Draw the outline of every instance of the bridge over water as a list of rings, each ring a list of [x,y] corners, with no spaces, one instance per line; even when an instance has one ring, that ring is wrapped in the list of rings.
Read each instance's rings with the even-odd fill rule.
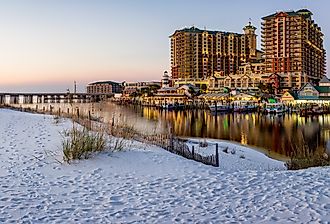
[[[108,94],[98,94],[78,93],[0,93],[0,105],[5,105],[28,104],[33,104],[56,103],[82,103],[97,102],[101,100],[106,99],[114,95],[110,93]]]

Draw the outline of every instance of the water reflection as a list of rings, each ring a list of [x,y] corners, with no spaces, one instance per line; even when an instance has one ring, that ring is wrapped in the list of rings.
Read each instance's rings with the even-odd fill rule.
[[[250,145],[260,147],[265,149],[288,157],[293,153],[299,153],[303,156],[307,156],[316,153],[324,153],[327,142],[330,138],[330,116],[323,116],[312,118],[302,118],[297,114],[279,116],[263,115],[255,113],[251,114],[223,114],[213,115],[208,111],[162,111],[151,108],[134,108],[134,112],[143,111],[140,115],[145,118],[156,121],[163,126],[166,131],[170,126],[176,135],[187,137],[196,137],[222,139],[235,141],[245,145]]]
[[[293,153],[298,153],[302,156],[306,156],[323,153],[326,149],[330,137],[330,115],[308,118],[303,118],[296,114],[280,116],[263,115],[255,113],[247,114],[223,114],[213,115],[208,111],[201,110],[189,111],[170,111],[158,110],[154,108],[144,108],[136,106],[120,106],[108,103],[106,104],[100,104],[86,105],[80,110],[92,110],[93,115],[103,117],[105,122],[109,122],[114,119],[118,122],[127,123],[133,125],[140,131],[147,133],[166,133],[171,129],[177,136],[188,137],[196,137],[220,139],[235,141],[245,145],[249,145],[259,147],[264,149],[270,154],[279,154],[288,157]]]

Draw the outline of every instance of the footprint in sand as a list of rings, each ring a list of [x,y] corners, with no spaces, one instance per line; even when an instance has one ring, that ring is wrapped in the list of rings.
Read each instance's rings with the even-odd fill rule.
[[[121,199],[120,196],[112,196],[108,199],[110,199],[110,202],[109,202],[111,205],[118,206],[125,204],[121,201],[119,200]]]

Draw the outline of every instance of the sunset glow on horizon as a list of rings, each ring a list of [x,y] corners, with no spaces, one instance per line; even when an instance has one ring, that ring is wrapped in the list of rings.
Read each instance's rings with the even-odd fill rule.
[[[101,0],[89,1],[61,0],[55,1],[33,0],[28,1],[18,0],[0,2],[0,27],[1,31],[0,40],[0,92],[29,90],[34,91],[46,91],[51,89],[62,91],[68,88],[72,88],[72,82],[77,81],[79,91],[84,91],[87,83],[99,80],[130,81],[160,80],[164,70],[170,71],[169,42],[169,36],[177,29],[194,25],[203,28],[241,33],[243,27],[251,18],[253,24],[257,27],[258,45],[260,50],[260,29],[261,17],[280,10],[294,10],[306,7],[314,13],[313,17],[324,33],[324,47],[328,51],[330,44],[330,30],[328,11],[330,4],[327,0],[313,1],[300,0],[267,2],[261,0],[224,2],[215,0],[199,1],[177,1],[173,0],[161,2],[144,0],[138,1],[111,1]]]

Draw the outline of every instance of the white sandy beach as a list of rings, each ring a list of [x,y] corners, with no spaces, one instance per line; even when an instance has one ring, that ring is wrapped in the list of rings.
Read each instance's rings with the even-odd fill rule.
[[[236,154],[220,153],[220,167],[211,167],[174,155],[159,148],[135,142],[123,152],[111,153],[102,153],[88,160],[79,161],[72,164],[59,164],[49,152],[55,153],[57,159],[61,159],[61,132],[71,126],[70,120],[55,124],[51,116],[24,113],[0,109],[0,223],[137,223],[226,223],[230,222],[251,223],[330,223],[330,168],[326,167],[295,171],[286,171],[283,163],[268,158],[261,153],[248,148],[236,146]],[[234,146],[227,142],[228,147]]]

